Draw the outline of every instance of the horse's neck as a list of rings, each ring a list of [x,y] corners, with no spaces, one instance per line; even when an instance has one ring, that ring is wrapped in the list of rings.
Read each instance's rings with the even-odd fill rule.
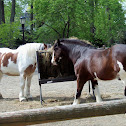
[[[75,64],[77,60],[81,57],[81,50],[85,51],[83,50],[87,49],[83,47],[76,45],[78,46],[74,46],[73,48],[69,46],[67,46],[67,50],[69,59],[74,63],[72,64]]]
[[[32,59],[36,59],[36,51],[38,51],[40,46],[40,44],[29,44],[21,46],[16,50],[21,54],[19,55],[25,55],[25,57],[30,57]]]

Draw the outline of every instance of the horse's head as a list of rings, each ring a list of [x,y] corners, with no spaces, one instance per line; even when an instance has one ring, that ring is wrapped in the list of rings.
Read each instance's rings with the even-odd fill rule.
[[[51,44],[47,44],[43,43],[45,44],[42,43],[39,48],[39,50],[45,50],[51,48]]]
[[[63,55],[62,44],[61,45],[60,40],[59,40],[54,44],[53,49],[51,62],[53,65],[57,65],[58,62],[62,59]]]

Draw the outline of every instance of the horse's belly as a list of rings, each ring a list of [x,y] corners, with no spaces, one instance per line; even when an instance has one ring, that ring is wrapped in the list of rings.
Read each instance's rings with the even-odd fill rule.
[[[98,74],[98,71],[96,75],[96,71],[94,74],[96,78],[94,79],[99,80],[97,79],[102,80],[112,80],[118,78],[116,79],[120,78],[122,80],[126,80],[126,72],[122,63],[118,61],[117,62],[119,69],[119,71],[115,70],[111,71],[108,70],[110,69],[101,72],[101,70]]]
[[[17,64],[10,64],[6,67],[7,66],[1,66],[1,70],[3,74],[6,74],[10,76],[19,76],[20,75],[19,72]]]
[[[111,80],[116,79],[117,75],[116,73],[108,73],[104,74],[106,73],[100,74],[98,74],[94,73],[96,77],[95,80],[102,80],[106,81],[107,80]]]

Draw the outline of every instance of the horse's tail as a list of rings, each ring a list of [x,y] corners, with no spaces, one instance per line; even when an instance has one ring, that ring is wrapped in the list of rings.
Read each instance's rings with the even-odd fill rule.
[[[124,95],[126,96],[126,87],[125,85]]]

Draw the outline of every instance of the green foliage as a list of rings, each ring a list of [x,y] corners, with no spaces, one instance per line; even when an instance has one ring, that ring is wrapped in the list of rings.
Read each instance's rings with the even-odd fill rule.
[[[102,43],[108,45],[111,44],[113,43],[107,43],[113,38],[117,43],[121,40],[123,36],[123,32],[126,27],[125,24],[124,13],[122,9],[121,4],[117,1],[119,0],[108,0],[104,2],[104,0],[101,0],[100,4],[97,7],[95,14],[95,22],[94,22],[96,29],[95,33],[95,37],[96,39],[100,39],[105,43]]]
[[[1,24],[0,27],[1,31],[0,29],[0,47],[8,47],[12,48],[16,46],[16,39],[19,38],[20,33],[19,28],[19,23],[14,23],[10,24]]]
[[[17,0],[16,3],[16,9],[15,22],[11,24],[10,23],[11,7],[12,1],[10,0],[5,0],[5,17],[6,23],[0,25],[0,46],[13,47],[20,45],[22,40],[22,36],[21,25],[19,22],[19,18],[23,15],[23,11],[27,4],[30,6],[33,1],[33,6],[34,20],[31,22],[26,22],[25,27],[27,30],[25,30],[25,41],[28,42],[39,42],[50,43],[59,38],[65,38],[74,36],[80,38],[78,39],[83,39],[91,41],[94,44],[99,46],[104,44],[107,46],[109,46],[115,42],[118,43],[126,43],[126,24],[124,14],[125,16],[126,12],[122,9],[122,4],[119,2],[125,0],[69,0]],[[34,24],[34,30],[32,31],[27,29],[27,27],[29,28],[31,24]],[[33,11],[29,10],[29,14]]]
[[[49,41],[54,40],[58,38],[75,36],[81,39],[86,39],[90,41],[94,44],[96,44],[100,45],[104,44],[108,46],[114,43],[111,43],[112,38],[115,42],[121,41],[124,36],[123,37],[123,32],[124,32],[126,28],[124,16],[124,11],[122,10],[122,6],[119,2],[118,0],[106,0],[108,1],[100,0],[84,0],[86,1],[80,0],[37,0],[35,1],[34,2],[34,11],[37,28],[36,32],[36,36],[35,40],[39,42],[40,41]]]
[[[0,24],[0,47],[7,47],[14,48],[20,45],[17,42],[17,40],[22,40],[22,32],[20,31],[21,27],[21,24],[19,22],[21,14],[22,16],[23,5],[26,4],[26,0],[21,0],[19,1],[17,0],[16,5],[16,10],[15,21],[14,23],[10,23],[11,10],[11,6],[12,2],[13,1],[7,0],[4,1],[4,6],[5,20],[5,24]]]

